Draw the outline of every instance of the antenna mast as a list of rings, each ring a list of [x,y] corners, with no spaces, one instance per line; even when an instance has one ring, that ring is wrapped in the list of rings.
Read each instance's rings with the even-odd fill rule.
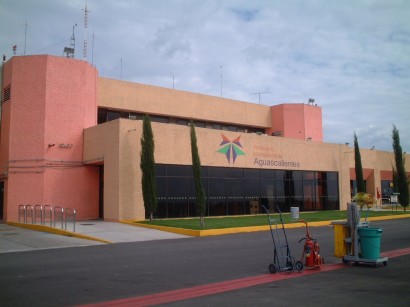
[[[87,60],[87,36],[88,18],[88,13],[90,12],[87,7],[87,3],[86,1],[84,12],[84,43],[83,54],[83,58],[86,62]]]
[[[263,94],[267,94],[271,93],[271,92],[267,90],[268,91],[260,92],[250,93],[253,95],[258,95],[259,97],[259,105],[261,102],[261,95]]]
[[[75,34],[74,30],[77,25],[77,24],[76,22],[73,26],[73,32],[71,38],[71,42],[70,47],[72,48],[73,52],[71,58],[74,58],[75,44]]]
[[[25,57],[26,53],[26,44],[27,30],[27,19],[26,17],[25,27],[25,31],[24,46],[24,52],[23,54]]]

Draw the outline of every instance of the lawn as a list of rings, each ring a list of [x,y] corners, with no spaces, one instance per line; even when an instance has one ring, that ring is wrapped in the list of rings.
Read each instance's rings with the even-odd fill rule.
[[[149,221],[145,221],[137,222],[144,224],[162,226],[196,230],[200,230],[219,229],[240,227],[259,226],[268,225],[268,218],[266,214],[259,214],[261,215],[256,215],[217,217],[205,217],[205,228],[201,228],[199,224],[199,218],[167,219],[157,219],[151,222]],[[302,212],[299,214],[299,218],[307,222],[342,220],[347,218],[347,211],[326,211],[306,212]],[[366,215],[370,217],[386,216],[406,214],[408,212],[400,211],[386,211],[363,211],[361,216],[365,219]],[[283,213],[282,216],[284,224],[299,222],[297,220],[292,219],[290,213]],[[271,214],[270,217],[280,223],[279,214]]]

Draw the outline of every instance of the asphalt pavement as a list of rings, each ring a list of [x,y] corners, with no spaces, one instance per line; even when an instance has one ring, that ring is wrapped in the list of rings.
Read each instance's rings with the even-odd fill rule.
[[[95,221],[79,222],[76,231],[92,236],[109,239],[117,244],[108,244],[97,241],[40,233],[41,239],[31,239],[24,230],[0,223],[0,248],[15,235],[14,243],[19,244],[20,252],[10,250],[0,254],[0,306],[73,306],[87,304],[102,306],[146,306],[151,305],[174,306],[286,306],[290,304],[294,306],[407,306],[410,299],[409,285],[410,267],[410,218],[372,222],[371,227],[382,227],[381,252],[390,256],[387,266],[343,265],[340,258],[334,257],[333,230],[331,226],[310,227],[311,235],[320,242],[322,256],[325,260],[325,266],[318,270],[306,270],[298,272],[269,274],[268,267],[273,255],[272,242],[269,231],[265,231],[196,238],[159,232],[149,229],[140,229],[133,226],[115,223],[110,231],[107,222]],[[297,242],[306,234],[303,228],[286,230],[292,255],[297,259],[301,256],[303,244]],[[60,239],[66,241],[58,245],[53,239]],[[50,241],[45,245],[39,244],[43,240]],[[65,239],[78,239],[78,243],[70,240]]]

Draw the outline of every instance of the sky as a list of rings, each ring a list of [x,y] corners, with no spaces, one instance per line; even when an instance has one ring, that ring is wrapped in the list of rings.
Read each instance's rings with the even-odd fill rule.
[[[410,153],[410,1],[406,0],[251,0],[0,0],[0,55],[4,54],[8,59],[13,56],[13,45],[17,46],[16,55],[48,54],[62,56],[64,47],[70,47],[73,31],[75,39],[75,58],[84,59],[84,37],[87,41],[86,60],[97,68],[100,76],[193,92],[265,105],[275,105],[283,103],[307,103],[311,97],[322,109],[324,142],[353,146],[354,134],[358,137],[359,147],[392,152],[392,134],[393,124],[398,128],[402,150]],[[86,3],[88,14],[86,32],[84,25],[84,15]]]

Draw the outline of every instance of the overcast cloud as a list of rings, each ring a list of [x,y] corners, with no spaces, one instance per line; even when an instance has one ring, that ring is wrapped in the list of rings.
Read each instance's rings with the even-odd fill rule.
[[[213,0],[88,0],[87,59],[98,68],[100,76],[202,93],[250,102],[259,104],[259,92],[261,104],[272,105],[283,103],[306,103],[310,97],[323,109],[324,142],[353,144],[353,133],[357,133],[360,147],[392,151],[391,133],[394,124],[399,129],[403,151],[410,151],[410,0],[348,0],[344,1],[322,0],[286,0],[221,1]],[[9,58],[13,55],[12,46],[17,44],[17,55],[44,54],[63,55],[63,47],[69,47],[74,25],[76,58],[83,58],[85,0],[0,0],[0,52]]]

